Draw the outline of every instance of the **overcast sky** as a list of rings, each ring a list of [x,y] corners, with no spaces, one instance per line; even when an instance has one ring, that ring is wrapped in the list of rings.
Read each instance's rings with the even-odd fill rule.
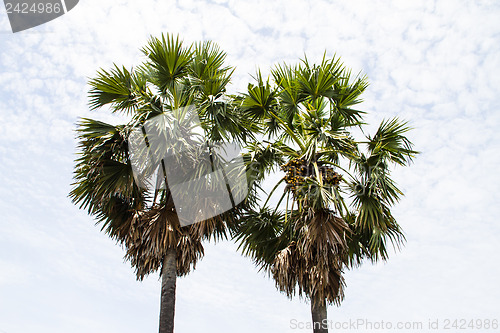
[[[4,6],[0,10],[0,333],[33,332],[42,333],[85,332],[108,333],[157,332],[160,284],[156,274],[138,283],[129,264],[123,261],[123,250],[101,232],[92,219],[68,200],[75,150],[74,128],[79,116],[114,121],[105,110],[88,112],[86,82],[100,67],[109,68],[113,62],[129,67],[142,61],[140,50],[150,35],[158,36],[163,32],[179,33],[185,41],[214,40],[228,53],[228,64],[236,66],[231,92],[243,91],[258,66],[266,73],[271,65],[282,61],[295,62],[305,54],[314,61],[325,52],[339,55],[353,71],[367,73],[370,83],[361,106],[368,113],[367,121],[374,126],[383,119],[396,116],[409,120],[414,129],[409,135],[421,153],[410,168],[395,170],[394,177],[407,195],[393,211],[406,233],[408,242],[400,253],[394,253],[387,264],[368,265],[347,273],[346,299],[340,308],[330,307],[327,314],[331,320],[420,321],[427,325],[429,319],[500,319],[499,221],[500,111],[500,5],[497,1],[239,1],[173,1],[169,0],[117,1],[83,0],[64,16],[34,29],[12,34]],[[230,241],[206,246],[206,255],[193,273],[177,282],[176,332],[309,332],[291,329],[290,320],[310,321],[309,304],[298,299],[290,300],[275,290],[273,281],[255,269],[250,260],[239,255]]]

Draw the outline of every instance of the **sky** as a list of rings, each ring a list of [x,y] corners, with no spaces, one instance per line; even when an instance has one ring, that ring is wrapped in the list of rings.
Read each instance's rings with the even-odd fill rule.
[[[408,135],[421,153],[412,166],[395,170],[393,176],[406,195],[393,211],[408,240],[401,252],[393,252],[388,263],[366,264],[345,274],[347,283],[346,296],[341,306],[328,308],[329,319],[339,323],[361,320],[372,322],[422,322],[425,329],[430,321],[438,321],[441,332],[447,320],[499,320],[500,298],[498,257],[500,230],[499,164],[500,140],[497,134],[500,123],[500,5],[497,1],[303,1],[150,0],[138,1],[111,1],[83,0],[72,10],[56,20],[23,32],[12,34],[4,6],[0,10],[0,333],[35,332],[39,333],[80,332],[112,333],[157,332],[160,294],[158,274],[137,283],[132,267],[123,260],[124,250],[102,233],[94,220],[68,200],[76,149],[75,124],[81,116],[107,121],[117,121],[105,110],[90,112],[87,103],[88,81],[99,68],[109,68],[115,63],[130,67],[143,61],[140,51],[150,37],[169,32],[180,35],[185,42],[212,40],[228,53],[227,63],[236,67],[230,92],[243,92],[258,67],[266,74],[274,63],[295,63],[306,54],[311,61],[318,61],[324,53],[337,54],[354,73],[366,73],[370,82],[361,105],[372,133],[381,120],[396,116],[409,121],[413,129]],[[177,281],[176,332],[311,332],[293,327],[292,323],[311,321],[309,303],[297,298],[291,300],[276,290],[273,281],[254,267],[250,259],[241,256],[230,241],[205,245],[205,257],[190,275]]]

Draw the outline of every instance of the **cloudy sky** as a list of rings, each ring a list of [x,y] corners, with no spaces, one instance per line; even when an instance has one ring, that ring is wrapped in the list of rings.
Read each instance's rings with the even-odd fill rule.
[[[371,84],[364,96],[363,108],[371,125],[394,115],[409,120],[414,129],[409,135],[421,153],[410,168],[395,170],[394,177],[407,195],[394,211],[409,240],[402,252],[393,254],[389,263],[369,264],[347,274],[346,298],[341,307],[328,308],[329,319],[340,322],[361,319],[398,322],[419,321],[426,327],[429,320],[464,319],[499,319],[500,299],[498,256],[500,231],[499,191],[500,141],[497,131],[500,127],[500,3],[496,1],[309,1],[170,1],[111,1],[83,0],[68,14],[39,27],[13,35],[4,7],[0,8],[0,333],[32,332],[43,333],[76,332],[119,333],[157,332],[160,284],[156,275],[137,283],[130,265],[122,260],[123,250],[99,231],[92,219],[68,200],[75,149],[74,128],[79,116],[114,121],[105,110],[88,112],[86,82],[100,67],[109,68],[113,62],[131,67],[142,60],[139,50],[150,36],[166,32],[179,33],[185,41],[214,40],[228,53],[228,63],[237,67],[231,91],[242,91],[258,66],[266,72],[271,65],[282,61],[295,62],[305,54],[314,61],[325,52],[339,55],[353,71],[367,74]],[[176,332],[309,332],[291,328],[290,320],[310,321],[309,304],[299,299],[290,300],[275,290],[273,282],[255,269],[249,259],[241,257],[230,242],[206,246],[206,255],[195,272],[177,282]]]

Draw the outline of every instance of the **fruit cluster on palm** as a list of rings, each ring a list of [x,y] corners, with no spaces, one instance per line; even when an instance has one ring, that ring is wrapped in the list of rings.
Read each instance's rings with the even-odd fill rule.
[[[365,258],[374,261],[387,259],[389,242],[398,247],[404,240],[404,235],[389,208],[403,195],[389,175],[392,164],[407,165],[416,154],[411,143],[404,135],[409,129],[404,122],[394,119],[382,122],[375,135],[358,141],[354,133],[363,127],[363,112],[354,108],[361,102],[360,96],[367,87],[366,77],[353,77],[338,59],[324,58],[319,65],[311,65],[307,59],[294,66],[283,64],[271,70],[271,79],[264,80],[259,72],[255,84],[249,85],[248,91],[241,99],[242,108],[260,124],[263,140],[248,147],[248,167],[252,176],[251,186],[259,188],[276,178],[275,171],[280,169],[286,173],[277,182],[265,199],[255,204],[240,221],[235,237],[244,253],[252,257],[258,265],[270,273],[279,290],[291,297],[296,294],[310,298],[315,332],[325,332],[326,307],[328,303],[341,303],[344,293],[344,270],[360,264]]]
[[[286,173],[284,179],[287,185],[285,189],[291,191],[295,198],[299,198],[301,193],[296,191],[303,188],[302,184],[306,181],[306,177],[314,176],[315,172],[315,166],[302,158],[292,159],[279,168]],[[334,171],[334,168],[325,165],[319,160],[316,165],[318,169],[318,174],[321,178],[323,183],[331,186],[335,186],[339,184],[342,176]]]

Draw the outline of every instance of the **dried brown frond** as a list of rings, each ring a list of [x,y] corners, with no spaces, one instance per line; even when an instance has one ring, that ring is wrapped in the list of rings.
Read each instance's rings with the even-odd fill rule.
[[[149,274],[161,269],[164,257],[169,248],[176,247],[177,251],[177,276],[183,276],[189,273],[203,256],[204,252],[202,241],[212,238],[220,239],[226,237],[226,225],[232,218],[232,214],[228,213],[193,224],[181,227],[177,214],[173,205],[163,205],[154,207],[146,211],[137,212],[122,226],[124,238],[123,243],[127,251],[125,258],[130,261],[136,272],[137,277],[140,281]]]
[[[289,246],[279,252],[274,261],[270,270],[279,290],[291,297],[298,291],[299,296],[304,296],[314,299],[325,299],[330,303],[340,304],[344,296],[344,280],[342,276],[346,244],[346,235],[348,231],[348,226],[344,220],[334,215],[333,211],[317,211],[309,210],[299,215],[294,216],[298,229],[298,242],[290,242]]]

